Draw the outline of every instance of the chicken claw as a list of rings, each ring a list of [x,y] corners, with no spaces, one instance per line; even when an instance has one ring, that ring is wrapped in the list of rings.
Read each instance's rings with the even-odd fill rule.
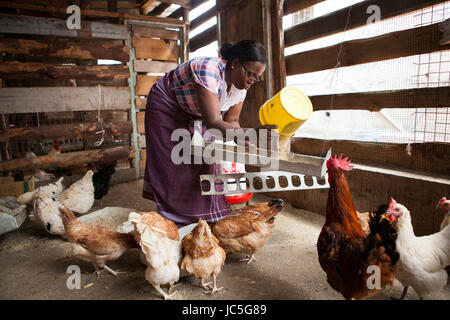
[[[217,276],[213,275],[213,286],[211,286],[211,282],[204,284],[205,287],[206,285],[206,288],[204,287],[202,287],[209,290],[209,291],[204,292],[207,293],[214,294],[214,293],[223,289],[223,287],[217,288],[216,283],[216,277]],[[203,282],[203,280],[201,281]],[[203,285],[203,283],[201,284]]]
[[[152,285],[157,291],[163,295],[165,301],[166,300],[172,300],[172,296],[178,291],[176,291],[170,294],[166,294],[162,288],[161,289],[160,285],[153,285],[152,283]],[[169,290],[170,292],[170,289]]]
[[[123,274],[126,272],[115,271],[111,269],[107,266],[105,264],[104,269],[107,271],[113,275],[113,276],[118,277],[119,274]]]
[[[252,254],[251,256],[247,256],[247,258],[241,259],[239,260],[242,261],[247,261],[247,264],[249,264],[253,261],[256,261],[256,259],[254,255]]]

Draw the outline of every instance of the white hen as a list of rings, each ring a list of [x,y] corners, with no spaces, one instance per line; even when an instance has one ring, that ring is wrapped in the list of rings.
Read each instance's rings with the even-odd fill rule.
[[[447,200],[446,197],[442,197],[438,203],[437,208],[441,209],[442,211],[445,215],[440,227],[440,230],[444,229],[446,226],[450,224],[450,200]]]
[[[181,241],[170,239],[165,231],[145,224],[130,214],[129,220],[134,224],[135,230],[140,236],[139,242],[141,249],[145,255],[147,267],[145,273],[145,278],[156,290],[162,294],[165,300],[171,299],[174,293],[170,294],[170,290],[174,287],[174,283],[178,281],[180,276],[180,267],[182,256],[182,250]],[[169,285],[168,294],[164,292],[160,285]]]
[[[37,193],[40,192],[50,197],[58,197],[64,189],[64,186],[62,185],[63,177],[60,177],[55,183],[51,183],[44,186],[42,186],[32,191],[23,194],[17,198],[18,201],[24,204],[28,204],[29,205],[33,204],[33,200],[34,200]]]
[[[41,224],[44,229],[51,234],[58,235],[65,235],[65,230],[63,222],[59,214],[59,207],[60,205],[56,199],[56,197],[52,197],[44,191],[39,191],[35,197],[35,211],[37,222]]]
[[[92,181],[93,171],[89,170],[82,178],[74,183],[68,188],[61,193],[58,199],[60,203],[68,208],[72,211],[79,214],[84,214],[88,212],[91,208],[95,200],[94,195],[94,186]]]
[[[448,226],[439,232],[428,236],[416,237],[413,230],[410,213],[406,207],[398,203],[392,198],[386,215],[393,223],[394,228],[398,231],[398,236],[396,242],[396,248],[400,255],[396,277],[404,286],[404,290],[401,299],[405,299],[408,287],[409,286],[413,287],[421,299],[432,293],[440,291],[446,285],[448,276],[445,268],[450,262],[450,227]]]

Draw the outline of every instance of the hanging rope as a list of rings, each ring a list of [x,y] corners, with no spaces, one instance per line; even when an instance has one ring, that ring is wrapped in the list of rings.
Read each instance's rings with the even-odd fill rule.
[[[93,144],[96,147],[98,147],[102,145],[104,141],[105,133],[105,131],[103,125],[103,120],[101,117],[101,111],[102,97],[101,86],[99,83],[98,87],[99,91],[98,106],[98,112],[97,119],[98,123],[100,126],[101,130],[96,132],[96,134],[101,134],[100,140],[99,140]]]
[[[344,42],[345,32],[347,31],[349,23],[351,8],[352,10],[353,4],[349,7],[347,19],[345,27],[343,31],[343,38],[340,44],[340,46],[336,61],[336,64],[333,69],[331,78],[330,82],[330,86],[332,85],[333,81],[334,81],[334,86],[332,96],[331,94],[330,111],[329,120],[326,127],[326,137],[324,141],[321,153],[321,158],[324,154],[324,151],[329,132],[329,127],[331,120],[331,112],[333,109],[333,103],[335,94],[335,90],[338,79],[338,68],[340,67],[341,63],[340,57],[342,52]],[[335,78],[336,76],[336,80],[335,82],[334,80]]]

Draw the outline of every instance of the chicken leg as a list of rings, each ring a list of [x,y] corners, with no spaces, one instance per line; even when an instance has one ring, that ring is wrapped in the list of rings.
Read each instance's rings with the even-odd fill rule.
[[[104,269],[113,275],[113,276],[118,277],[119,274],[123,274],[126,272],[115,271],[108,267],[109,266],[104,265]]]
[[[254,255],[252,254],[251,256],[247,256],[247,258],[240,259],[240,261],[247,261],[247,264],[249,264],[253,261],[256,261],[256,259]]]
[[[214,294],[214,293],[223,289],[223,287],[217,288],[216,283],[216,277],[217,276],[213,275],[213,286],[211,286],[211,282],[204,284],[206,287],[210,290],[204,293],[209,293]],[[205,287],[204,288],[206,289]]]
[[[153,285],[152,283],[152,285],[157,291],[163,295],[165,301],[166,300],[172,300],[172,297],[176,292],[171,293],[173,294],[168,294],[164,292],[164,290],[159,286],[161,285]],[[169,290],[170,292],[170,289]]]
[[[409,287],[410,286],[405,286],[403,290],[402,294],[400,298],[397,298],[391,297],[392,300],[406,300],[407,295],[407,291]]]

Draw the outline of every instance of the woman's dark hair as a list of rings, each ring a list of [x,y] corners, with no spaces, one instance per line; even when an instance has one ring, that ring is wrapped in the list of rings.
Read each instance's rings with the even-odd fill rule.
[[[251,40],[242,40],[233,45],[229,43],[223,43],[220,50],[220,56],[224,59],[230,61],[235,58],[238,58],[240,62],[252,61],[267,62],[267,56],[266,51],[263,45],[257,41]]]

